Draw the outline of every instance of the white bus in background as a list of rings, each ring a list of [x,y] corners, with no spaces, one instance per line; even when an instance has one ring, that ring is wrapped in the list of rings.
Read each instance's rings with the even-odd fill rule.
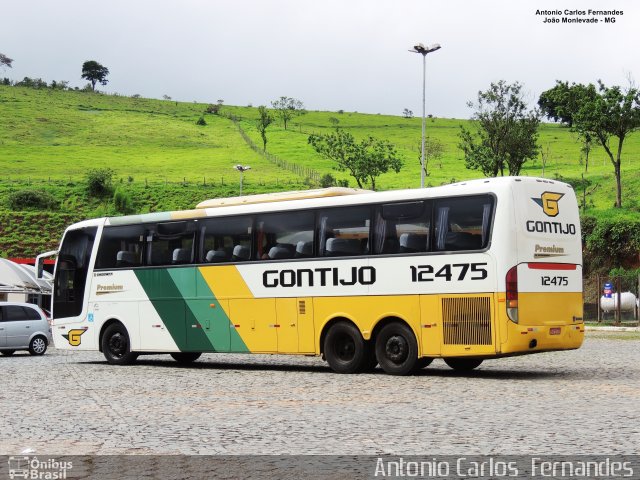
[[[368,372],[378,365],[389,374],[406,374],[428,365],[435,358],[441,358],[454,369],[472,370],[485,359],[578,348],[583,342],[581,237],[577,202],[570,184],[523,176],[468,181],[439,187],[374,193],[348,189],[290,192],[204,201],[194,210],[86,220],[68,227],[60,244],[54,277],[53,334],[57,349],[101,350],[110,364],[128,364],[144,353],[169,353],[179,362],[192,362],[205,352],[232,352],[321,355],[336,373]]]

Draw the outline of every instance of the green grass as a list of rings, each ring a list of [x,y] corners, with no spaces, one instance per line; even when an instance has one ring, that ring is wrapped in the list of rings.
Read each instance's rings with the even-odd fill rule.
[[[190,208],[203,199],[238,194],[239,175],[232,167],[237,164],[251,165],[253,169],[245,174],[245,194],[306,188],[311,186],[305,178],[270,162],[247,146],[233,122],[223,115],[234,115],[240,118],[240,125],[257,145],[263,145],[255,126],[257,108],[224,106],[221,116],[206,114],[206,126],[195,125],[207,106],[203,104],[104,95],[75,91],[36,90],[28,88],[0,86],[0,213],[4,216],[0,230],[0,255],[33,255],[55,244],[60,235],[63,222],[114,213],[109,199],[102,201],[88,197],[84,191],[84,175],[89,168],[112,168],[116,173],[115,181],[131,194],[139,211],[156,211]],[[399,174],[387,173],[377,180],[378,189],[414,188],[419,186],[421,122],[419,118],[406,119],[398,116],[313,111],[295,118],[287,131],[277,122],[269,127],[267,151],[292,164],[296,164],[355,183],[346,173],[334,171],[332,162],[319,156],[306,141],[310,133],[329,133],[334,127],[329,119],[338,118],[339,125],[359,138],[371,135],[394,143],[406,164]],[[624,146],[622,170],[624,209],[613,209],[615,186],[612,166],[602,148],[593,147],[586,177],[599,186],[588,200],[594,205],[586,212],[601,218],[637,216],[640,211],[640,132],[628,136]],[[442,160],[430,163],[427,184],[433,186],[481,177],[481,172],[466,169],[458,138],[461,125],[470,126],[464,119],[427,119],[427,134],[441,140],[446,147]],[[569,130],[554,124],[542,124],[539,144],[550,153],[543,176],[578,179],[585,168],[580,163],[580,146]],[[45,188],[60,200],[59,212],[44,212],[39,216],[8,211],[7,200],[8,193],[25,188]],[[525,164],[522,175],[542,176],[542,165],[540,159]],[[37,225],[41,243],[32,244],[30,238],[32,225],[19,226],[24,220]]]

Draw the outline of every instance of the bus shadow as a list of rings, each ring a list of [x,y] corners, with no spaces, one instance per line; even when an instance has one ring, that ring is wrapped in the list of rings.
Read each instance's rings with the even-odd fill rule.
[[[140,357],[134,365],[171,369],[207,370],[226,371],[264,371],[287,372],[325,373],[336,375],[326,363],[310,365],[305,365],[271,362],[267,363],[257,362],[223,362],[212,360],[202,360],[189,364],[181,364],[171,359],[147,359]],[[490,369],[486,370],[480,369],[467,372],[460,372],[446,368],[427,368],[414,372],[409,376],[415,378],[428,377],[438,378],[459,377],[473,379],[502,380],[524,380],[531,381],[557,379],[569,379],[578,380],[591,378],[576,371],[504,370]],[[378,366],[374,371],[358,374],[361,375],[388,375]],[[107,365],[106,361],[86,361],[77,363],[91,365]]]

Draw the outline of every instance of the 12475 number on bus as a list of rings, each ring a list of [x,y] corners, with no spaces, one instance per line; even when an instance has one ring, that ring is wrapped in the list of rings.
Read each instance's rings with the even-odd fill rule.
[[[443,279],[446,281],[462,281],[466,279],[471,280],[483,280],[487,278],[488,274],[486,267],[488,263],[457,263],[455,264],[446,264],[437,270],[431,265],[426,265],[410,266],[412,282],[430,282],[439,279]]]

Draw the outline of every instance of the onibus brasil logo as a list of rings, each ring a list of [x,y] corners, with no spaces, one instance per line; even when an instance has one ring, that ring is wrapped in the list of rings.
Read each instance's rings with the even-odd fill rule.
[[[542,207],[543,211],[547,216],[552,217],[556,217],[559,213],[559,208],[558,203],[560,199],[564,196],[564,194],[552,192],[544,192],[540,198],[531,198],[535,203]]]
[[[28,479],[59,480],[67,478],[67,471],[73,468],[72,461],[61,461],[51,458],[45,460],[41,460],[37,457],[21,456],[10,456],[8,460],[9,470],[9,478],[13,480],[17,478]]]

